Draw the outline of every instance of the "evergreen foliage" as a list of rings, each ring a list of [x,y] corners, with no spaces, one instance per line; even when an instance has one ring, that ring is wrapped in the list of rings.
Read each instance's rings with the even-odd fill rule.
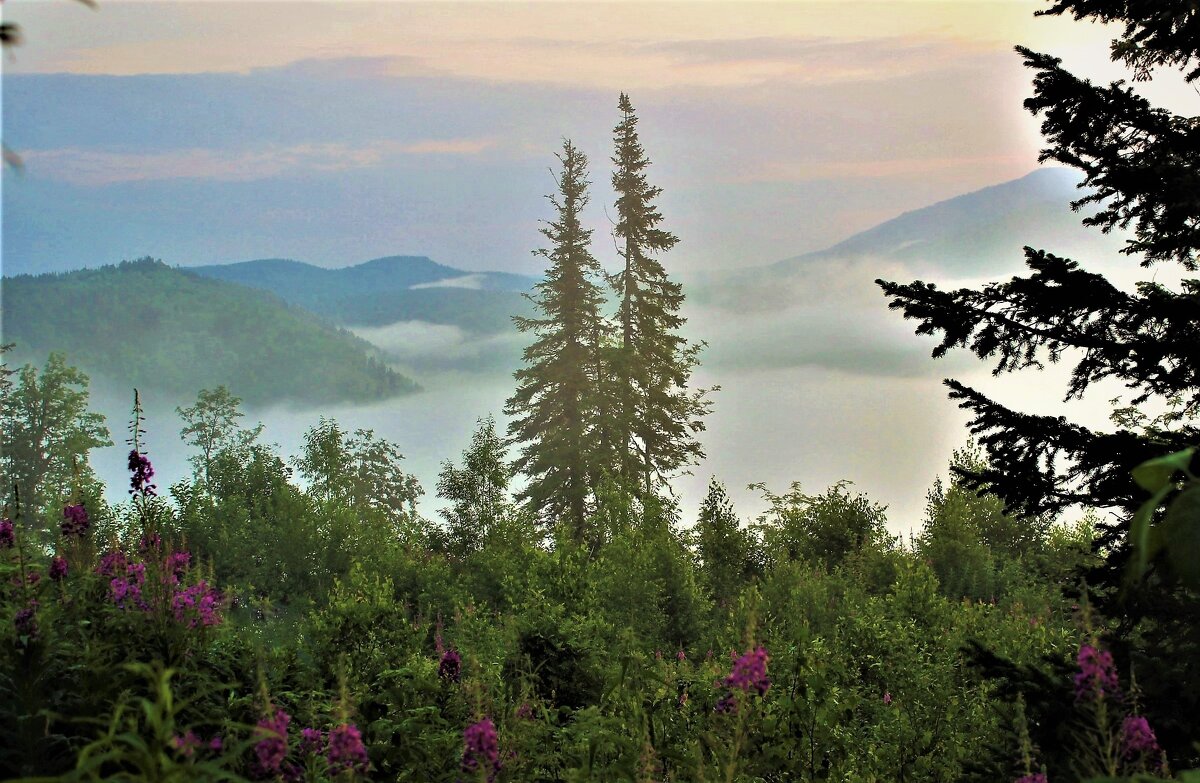
[[[17,343],[15,354],[31,359],[55,351],[64,352],[99,383],[102,379],[185,400],[201,388],[211,389],[223,384],[237,389],[248,405],[259,405],[286,400],[306,404],[378,400],[416,391],[417,385],[381,362],[370,344],[264,292],[192,274],[149,258],[109,266],[58,274],[5,278],[3,282],[4,333],[7,340]]]
[[[1129,645],[1117,653],[1139,660],[1146,707],[1194,715],[1200,708],[1200,673],[1185,660],[1200,660],[1200,596],[1176,583],[1166,563],[1160,561],[1154,577],[1134,590],[1120,591],[1128,552],[1123,535],[1145,496],[1132,480],[1131,470],[1150,459],[1200,442],[1195,417],[1200,408],[1200,281],[1184,278],[1175,289],[1152,280],[1125,291],[1072,260],[1026,247],[1030,275],[973,289],[950,291],[919,281],[907,285],[878,281],[894,307],[918,322],[917,333],[941,336],[934,357],[962,347],[993,363],[997,375],[1066,359],[1074,364],[1065,400],[1078,399],[1099,380],[1116,379],[1133,392],[1132,406],[1154,403],[1176,405],[1175,426],[1146,432],[1121,426],[1107,433],[1057,418],[1015,412],[957,381],[947,380],[951,397],[972,414],[971,429],[988,453],[988,467],[959,471],[967,487],[995,491],[1010,509],[1035,519],[1078,504],[1115,512],[1116,523],[1104,522],[1099,546],[1112,556],[1088,578],[1103,609],[1123,620],[1121,636]],[[1040,156],[1081,169],[1088,192],[1074,203],[1099,207],[1084,222],[1101,230],[1131,229],[1124,252],[1141,257],[1143,267],[1172,261],[1186,272],[1195,272],[1200,241],[1200,208],[1195,196],[1200,182],[1200,129],[1196,119],[1156,107],[1126,84],[1097,85],[1068,73],[1057,58],[1019,46],[1026,65],[1035,71],[1034,94],[1024,105],[1041,119],[1048,145]],[[1182,0],[1143,4],[1118,0],[1062,0],[1043,13],[1123,24],[1123,32],[1112,44],[1112,57],[1135,68],[1135,79],[1147,80],[1156,66],[1183,69],[1190,81],[1200,75],[1200,41],[1195,4]],[[1186,748],[1190,730],[1175,722],[1165,728],[1166,744],[1178,753]]]
[[[561,520],[570,526],[577,541],[589,539],[586,521],[597,480],[598,385],[595,335],[604,329],[601,313],[602,291],[596,280],[602,271],[590,252],[591,230],[583,228],[580,212],[588,202],[587,157],[567,139],[558,158],[562,168],[557,177],[558,193],[548,197],[558,214],[540,230],[551,246],[535,252],[549,259],[550,269],[531,297],[540,316],[514,319],[521,332],[534,332],[535,340],[523,351],[524,366],[515,373],[517,388],[505,407],[512,420],[508,429],[511,440],[522,445],[514,467],[530,479],[517,497],[547,520]]]
[[[663,486],[669,476],[701,460],[705,454],[695,435],[704,429],[703,419],[711,405],[705,400],[706,390],[691,392],[688,386],[704,343],[689,344],[679,332],[685,321],[679,311],[685,298],[680,284],[670,280],[658,256],[676,246],[679,238],[659,226],[664,218],[655,203],[662,189],[649,183],[646,172],[650,164],[637,132],[638,119],[628,96],[622,92],[618,107],[623,117],[614,130],[613,187],[617,194],[615,235],[623,267],[611,280],[619,301],[616,319],[620,340],[611,362],[615,409],[611,414],[615,423],[617,458],[614,472],[647,496]]]
[[[755,544],[748,530],[743,529],[723,484],[714,477],[710,481],[707,494],[700,508],[695,529],[695,546],[701,565],[702,579],[710,597],[718,606],[729,607],[733,599],[757,572],[752,557]]]

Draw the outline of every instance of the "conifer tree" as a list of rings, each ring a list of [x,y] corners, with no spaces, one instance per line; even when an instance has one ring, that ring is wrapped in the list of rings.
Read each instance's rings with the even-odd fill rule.
[[[558,214],[540,230],[551,246],[534,252],[550,260],[549,271],[530,297],[540,315],[513,318],[521,332],[534,332],[535,340],[523,351],[524,366],[514,374],[519,386],[506,405],[506,413],[513,417],[508,430],[512,442],[523,444],[514,467],[528,477],[528,484],[516,497],[546,521],[567,521],[580,544],[588,541],[587,518],[595,487],[597,412],[597,336],[605,330],[600,310],[603,294],[597,281],[603,273],[590,251],[591,231],[581,224],[581,211],[588,202],[587,157],[567,139],[557,157],[562,167],[557,177],[558,193],[548,197]]]
[[[1119,597],[1121,603],[1102,603],[1104,611],[1123,622],[1128,658],[1149,658],[1137,671],[1147,706],[1172,709],[1175,715],[1196,715],[1200,677],[1181,662],[1200,659],[1200,601],[1193,590],[1174,584],[1168,564],[1159,561],[1154,576],[1136,591],[1119,589],[1127,550],[1123,544],[1131,517],[1146,497],[1134,484],[1129,471],[1144,461],[1200,443],[1200,280],[1185,279],[1175,287],[1146,281],[1129,291],[1072,261],[1039,249],[1025,248],[1030,275],[973,289],[945,291],[922,281],[906,284],[878,281],[896,309],[918,322],[917,333],[941,336],[934,357],[962,347],[995,364],[995,373],[1041,367],[1041,361],[1067,358],[1075,362],[1065,400],[1078,399],[1097,381],[1115,378],[1132,391],[1134,409],[1152,401],[1171,405],[1170,427],[1129,427],[1142,416],[1115,415],[1113,430],[1104,433],[1058,417],[1015,412],[956,380],[947,380],[951,397],[972,414],[971,429],[987,452],[989,466],[961,473],[968,486],[989,488],[1005,499],[1008,509],[1035,518],[1078,504],[1114,511],[1116,523],[1107,525],[1099,545],[1108,556],[1105,568],[1088,576],[1098,600]],[[1141,267],[1171,262],[1190,274],[1197,270],[1200,232],[1200,120],[1156,107],[1125,83],[1095,84],[1063,70],[1059,59],[1018,46],[1027,66],[1035,70],[1034,93],[1025,107],[1043,118],[1042,131],[1048,142],[1040,157],[1082,170],[1086,192],[1073,206],[1098,205],[1084,223],[1103,230],[1132,229],[1123,253],[1141,257]],[[1112,58],[1132,68],[1135,82],[1150,79],[1156,67],[1178,68],[1189,82],[1200,78],[1200,18],[1194,0],[1057,0],[1041,14],[1069,14],[1080,20],[1120,23],[1124,31],[1112,42]],[[1180,723],[1163,722],[1159,736],[1179,750],[1195,738]]]
[[[710,480],[707,494],[699,510],[695,533],[696,549],[701,561],[701,572],[710,597],[720,606],[727,608],[753,573],[752,554],[752,541],[748,532],[742,527],[724,486],[715,477]]]
[[[660,227],[663,217],[654,202],[663,191],[647,181],[646,170],[650,163],[640,142],[637,129],[638,120],[628,96],[622,92],[618,104],[623,117],[614,130],[615,153],[612,183],[617,196],[615,235],[624,267],[611,279],[618,298],[619,345],[610,364],[616,408],[613,419],[616,426],[614,473],[648,496],[673,473],[702,459],[705,454],[694,435],[704,429],[703,417],[709,410],[705,389],[694,393],[687,389],[703,343],[690,344],[678,333],[686,321],[679,311],[685,298],[680,284],[670,280],[657,256],[677,245],[678,237]]]

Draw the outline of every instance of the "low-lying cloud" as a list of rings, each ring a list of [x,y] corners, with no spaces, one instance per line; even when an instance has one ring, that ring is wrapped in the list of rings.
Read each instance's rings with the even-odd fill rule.
[[[521,350],[527,341],[526,337],[515,331],[485,336],[475,335],[455,326],[416,321],[403,321],[379,327],[355,327],[351,329],[355,334],[373,344],[399,365],[420,377],[422,373],[445,371],[472,371],[507,374],[518,366]]]
[[[473,274],[456,277],[448,278],[431,282],[416,284],[409,288],[413,289],[440,288],[460,288],[478,290],[482,289],[484,277],[482,274]]]

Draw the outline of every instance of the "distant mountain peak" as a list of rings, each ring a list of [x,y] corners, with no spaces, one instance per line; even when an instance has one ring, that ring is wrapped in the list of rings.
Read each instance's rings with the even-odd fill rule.
[[[1083,177],[1075,170],[1057,167],[1049,167],[1036,170],[1020,178],[979,189],[909,211],[850,237],[826,249],[797,256],[769,265],[770,270],[785,271],[813,261],[832,258],[867,257],[888,258],[905,262],[923,261],[943,266],[949,264],[957,268],[982,270],[1004,260],[1020,260],[1022,245],[1046,245],[1051,250],[1058,236],[1077,237],[1083,230],[1080,225],[1083,215],[1072,212],[1070,204],[1085,194],[1077,188]]]
[[[343,268],[348,269],[358,267],[402,267],[418,265],[449,268],[432,260],[427,256],[395,255],[376,258]]]

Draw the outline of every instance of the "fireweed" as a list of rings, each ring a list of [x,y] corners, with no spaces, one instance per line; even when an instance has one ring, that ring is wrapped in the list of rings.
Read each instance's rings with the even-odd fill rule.
[[[190,728],[182,735],[174,736],[171,743],[172,747],[182,755],[187,758],[194,756],[197,750],[207,750],[217,754],[225,747],[221,735],[214,735],[210,740],[206,742]]]
[[[22,637],[32,640],[36,639],[38,635],[38,627],[36,619],[36,611],[39,604],[35,599],[30,599],[25,607],[18,611],[14,619],[14,624],[18,638]]]
[[[146,454],[140,453],[136,448],[129,453],[128,462],[128,467],[131,472],[131,477],[129,494],[146,498],[155,496],[157,486],[149,481],[154,475],[154,469]]]
[[[15,532],[13,522],[9,518],[0,519],[0,549],[9,549],[15,547]]]
[[[755,649],[747,652],[734,661],[731,672],[725,679],[724,685],[729,691],[716,705],[717,712],[729,712],[736,711],[736,690],[748,695],[753,692],[761,697],[765,696],[770,686],[770,680],[767,674],[767,664],[770,658],[765,648],[760,646]]]
[[[66,538],[81,538],[86,534],[90,526],[89,516],[83,504],[64,506],[63,513],[64,520],[61,524],[61,533]]]
[[[290,714],[279,708],[272,717],[264,717],[258,721],[254,734],[258,739],[254,747],[256,759],[255,771],[260,775],[267,778],[281,774],[283,763],[287,755],[287,739]]]
[[[460,681],[461,675],[462,662],[460,654],[454,648],[450,648],[443,651],[439,664],[438,677],[446,681],[456,683]]]
[[[183,584],[190,571],[191,555],[185,551],[171,551],[153,561],[170,613],[178,623],[190,628],[215,626],[222,621],[221,612],[225,595],[202,579],[190,584]],[[146,563],[132,558],[121,550],[111,550],[102,555],[94,572],[109,579],[109,594],[114,605],[124,610],[154,611],[148,598]]]
[[[484,719],[468,727],[464,732],[464,747],[460,770],[470,775],[486,774],[488,781],[494,781],[501,769],[498,738],[495,726],[490,717]]]
[[[1127,716],[1122,723],[1121,736],[1120,742],[1123,756],[1127,759],[1143,754],[1157,754],[1161,752],[1156,736],[1145,717],[1139,716]]]
[[[326,755],[331,773],[336,774],[349,770],[365,773],[369,766],[369,760],[359,729],[353,724],[342,724],[330,731],[328,738],[328,745]]]
[[[61,581],[66,578],[69,570],[68,562],[64,556],[55,556],[52,561],[48,572],[50,579],[56,581]]]
[[[326,742],[326,737],[325,733],[318,729],[305,727],[301,732],[301,741],[299,747],[300,755],[320,755],[324,753]]]
[[[1106,650],[1100,650],[1090,644],[1083,644],[1080,648],[1077,659],[1079,670],[1074,679],[1076,701],[1086,701],[1119,696],[1119,685],[1112,654]]]

